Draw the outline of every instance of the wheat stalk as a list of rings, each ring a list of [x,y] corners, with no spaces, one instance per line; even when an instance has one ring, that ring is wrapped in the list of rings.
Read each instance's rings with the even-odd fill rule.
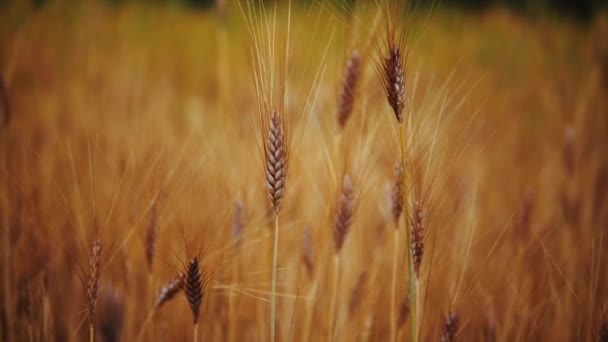
[[[279,215],[285,190],[288,166],[288,149],[282,115],[276,110],[272,110],[267,125],[264,154],[265,152],[265,165],[266,183],[269,197],[275,213],[274,222],[274,237],[273,252],[272,275],[271,304],[271,341],[275,340],[276,300],[276,272],[278,260],[279,220]]]

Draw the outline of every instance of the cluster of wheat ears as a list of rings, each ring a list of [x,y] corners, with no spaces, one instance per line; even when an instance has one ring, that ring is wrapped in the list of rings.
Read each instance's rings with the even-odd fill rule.
[[[213,50],[217,61],[197,84],[186,62],[173,60],[173,53],[195,53],[168,47],[168,57],[148,57],[133,47],[99,48],[116,44],[105,25],[125,26],[119,15],[110,20],[98,6],[85,7],[86,31],[77,41],[87,47],[76,51],[87,63],[73,63],[71,57],[58,57],[43,47],[44,15],[34,18],[29,28],[17,34],[0,71],[1,173],[2,279],[0,341],[40,340],[141,341],[149,340],[320,341],[586,340],[608,338],[604,317],[608,282],[604,258],[608,165],[601,131],[607,124],[600,72],[583,83],[585,91],[570,107],[556,154],[535,171],[533,158],[508,159],[515,143],[504,140],[496,147],[481,138],[484,115],[469,111],[471,82],[436,82],[415,67],[418,34],[425,35],[426,11],[416,12],[415,4],[386,1],[353,5],[315,3],[309,7],[243,0],[232,3],[218,1],[214,21],[204,30],[215,32]],[[33,71],[56,86],[19,94],[19,72]],[[116,65],[122,49],[132,51],[132,64]],[[203,88],[202,101],[174,94]],[[548,90],[543,95],[549,109],[557,101]],[[54,58],[67,60],[63,68],[44,63]],[[121,78],[121,74],[139,74],[144,81]],[[106,37],[107,41],[91,44],[89,37]],[[180,30],[177,20],[163,31]],[[50,16],[61,10],[49,5]],[[70,29],[58,29],[57,38]]]

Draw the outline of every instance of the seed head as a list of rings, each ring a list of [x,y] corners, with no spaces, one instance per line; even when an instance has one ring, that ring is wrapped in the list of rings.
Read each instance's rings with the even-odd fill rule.
[[[350,177],[346,175],[343,181],[342,189],[340,194],[336,222],[334,228],[334,240],[336,249],[336,253],[339,253],[343,245],[350,228],[355,207],[355,198],[353,186]]]
[[[189,261],[185,274],[184,285],[185,293],[190,307],[192,311],[194,323],[198,323],[200,312],[200,308],[203,296],[203,276],[201,270],[199,258],[195,257]]]
[[[344,128],[353,111],[353,106],[356,95],[356,89],[359,77],[360,69],[360,56],[359,52],[356,48],[348,60],[346,67],[338,101],[337,114],[338,112],[338,122],[341,128]]]
[[[265,154],[266,184],[271,203],[276,215],[280,212],[282,201],[284,196],[287,172],[287,150],[285,134],[282,117],[278,111],[273,110],[268,123],[268,128],[266,133],[265,148]]]

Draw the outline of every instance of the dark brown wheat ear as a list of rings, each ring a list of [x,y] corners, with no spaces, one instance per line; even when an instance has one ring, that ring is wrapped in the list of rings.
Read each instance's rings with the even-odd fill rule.
[[[339,197],[336,217],[336,221],[334,227],[334,238],[336,253],[339,253],[344,243],[351,226],[355,208],[355,196],[354,187],[350,178],[349,175],[345,175],[343,181],[341,192]]]
[[[192,311],[194,323],[197,324],[200,316],[200,309],[203,297],[204,279],[203,273],[201,267],[200,261],[198,257],[195,257],[189,260],[184,276],[184,291],[190,307]]]
[[[338,100],[337,113],[339,127],[343,129],[345,126],[352,113],[356,94],[357,86],[360,74],[360,70],[361,58],[358,50],[354,49],[347,62]]]
[[[281,206],[285,191],[287,176],[289,157],[289,152],[283,118],[280,112],[275,109],[273,109],[266,125],[264,144],[265,170],[266,185],[270,200],[276,216],[280,213]]]
[[[101,243],[98,237],[93,240],[91,255],[89,257],[89,265],[87,277],[86,300],[89,323],[92,327],[95,321],[95,314],[97,306],[98,297],[100,285],[100,281],[101,251]]]
[[[422,261],[424,250],[424,219],[423,202],[419,199],[415,199],[412,206],[411,217],[411,245],[412,261],[414,268],[414,272],[417,278],[419,278],[419,272]]]
[[[388,102],[399,124],[403,124],[406,104],[406,82],[408,58],[407,41],[407,31],[404,29],[397,32],[398,20],[401,14],[400,6],[396,0],[393,5],[385,4],[386,20],[386,33],[385,37],[378,39],[374,39],[374,44],[377,51],[377,55],[374,61],[375,66],[383,87]]]

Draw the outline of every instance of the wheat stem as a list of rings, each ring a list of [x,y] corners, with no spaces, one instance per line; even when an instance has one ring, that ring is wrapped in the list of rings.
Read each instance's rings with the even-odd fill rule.
[[[274,242],[273,255],[272,278],[271,303],[271,342],[275,342],[275,328],[276,306],[276,277],[278,257],[278,249],[279,227],[279,216],[277,213],[275,216]]]
[[[339,276],[340,268],[340,260],[339,255],[337,252],[334,257],[334,265],[332,286],[331,293],[331,299],[329,321],[329,341],[333,341],[334,328],[333,324],[334,322],[334,318],[336,311],[336,301],[338,285]]]
[[[416,296],[415,303],[416,303],[415,308],[417,310],[415,313],[416,317],[424,317],[422,316],[421,297],[422,297],[420,292],[421,286],[421,280],[417,277],[415,284],[415,298]],[[423,322],[419,321],[417,326],[416,327],[416,336],[419,336],[422,323]]]
[[[147,327],[151,321],[153,316],[155,312],[155,310],[153,310],[147,315],[146,319],[143,324],[136,340],[137,342],[141,341],[143,337]]]
[[[95,335],[94,329],[94,325],[91,323],[89,326],[90,338],[90,342],[94,342],[95,338],[94,340],[94,333]]]
[[[197,342],[198,340],[198,332],[199,324],[198,322],[194,324],[193,333],[193,342]]]
[[[396,315],[396,276],[397,272],[399,240],[399,230],[395,228],[394,237],[394,250],[393,259],[392,278],[391,293],[390,316],[391,322],[390,320],[391,336],[390,341],[395,342],[396,340],[396,326],[397,322]]]
[[[399,124],[401,158],[403,167],[403,194],[404,198],[403,203],[404,209],[406,244],[406,251],[408,258],[408,278],[409,290],[410,312],[411,342],[417,342],[416,333],[416,314],[415,299],[413,291],[414,291],[414,280],[412,266],[412,258],[410,246],[410,240],[411,230],[409,222],[409,212],[408,189],[406,160],[405,127],[404,122]]]

